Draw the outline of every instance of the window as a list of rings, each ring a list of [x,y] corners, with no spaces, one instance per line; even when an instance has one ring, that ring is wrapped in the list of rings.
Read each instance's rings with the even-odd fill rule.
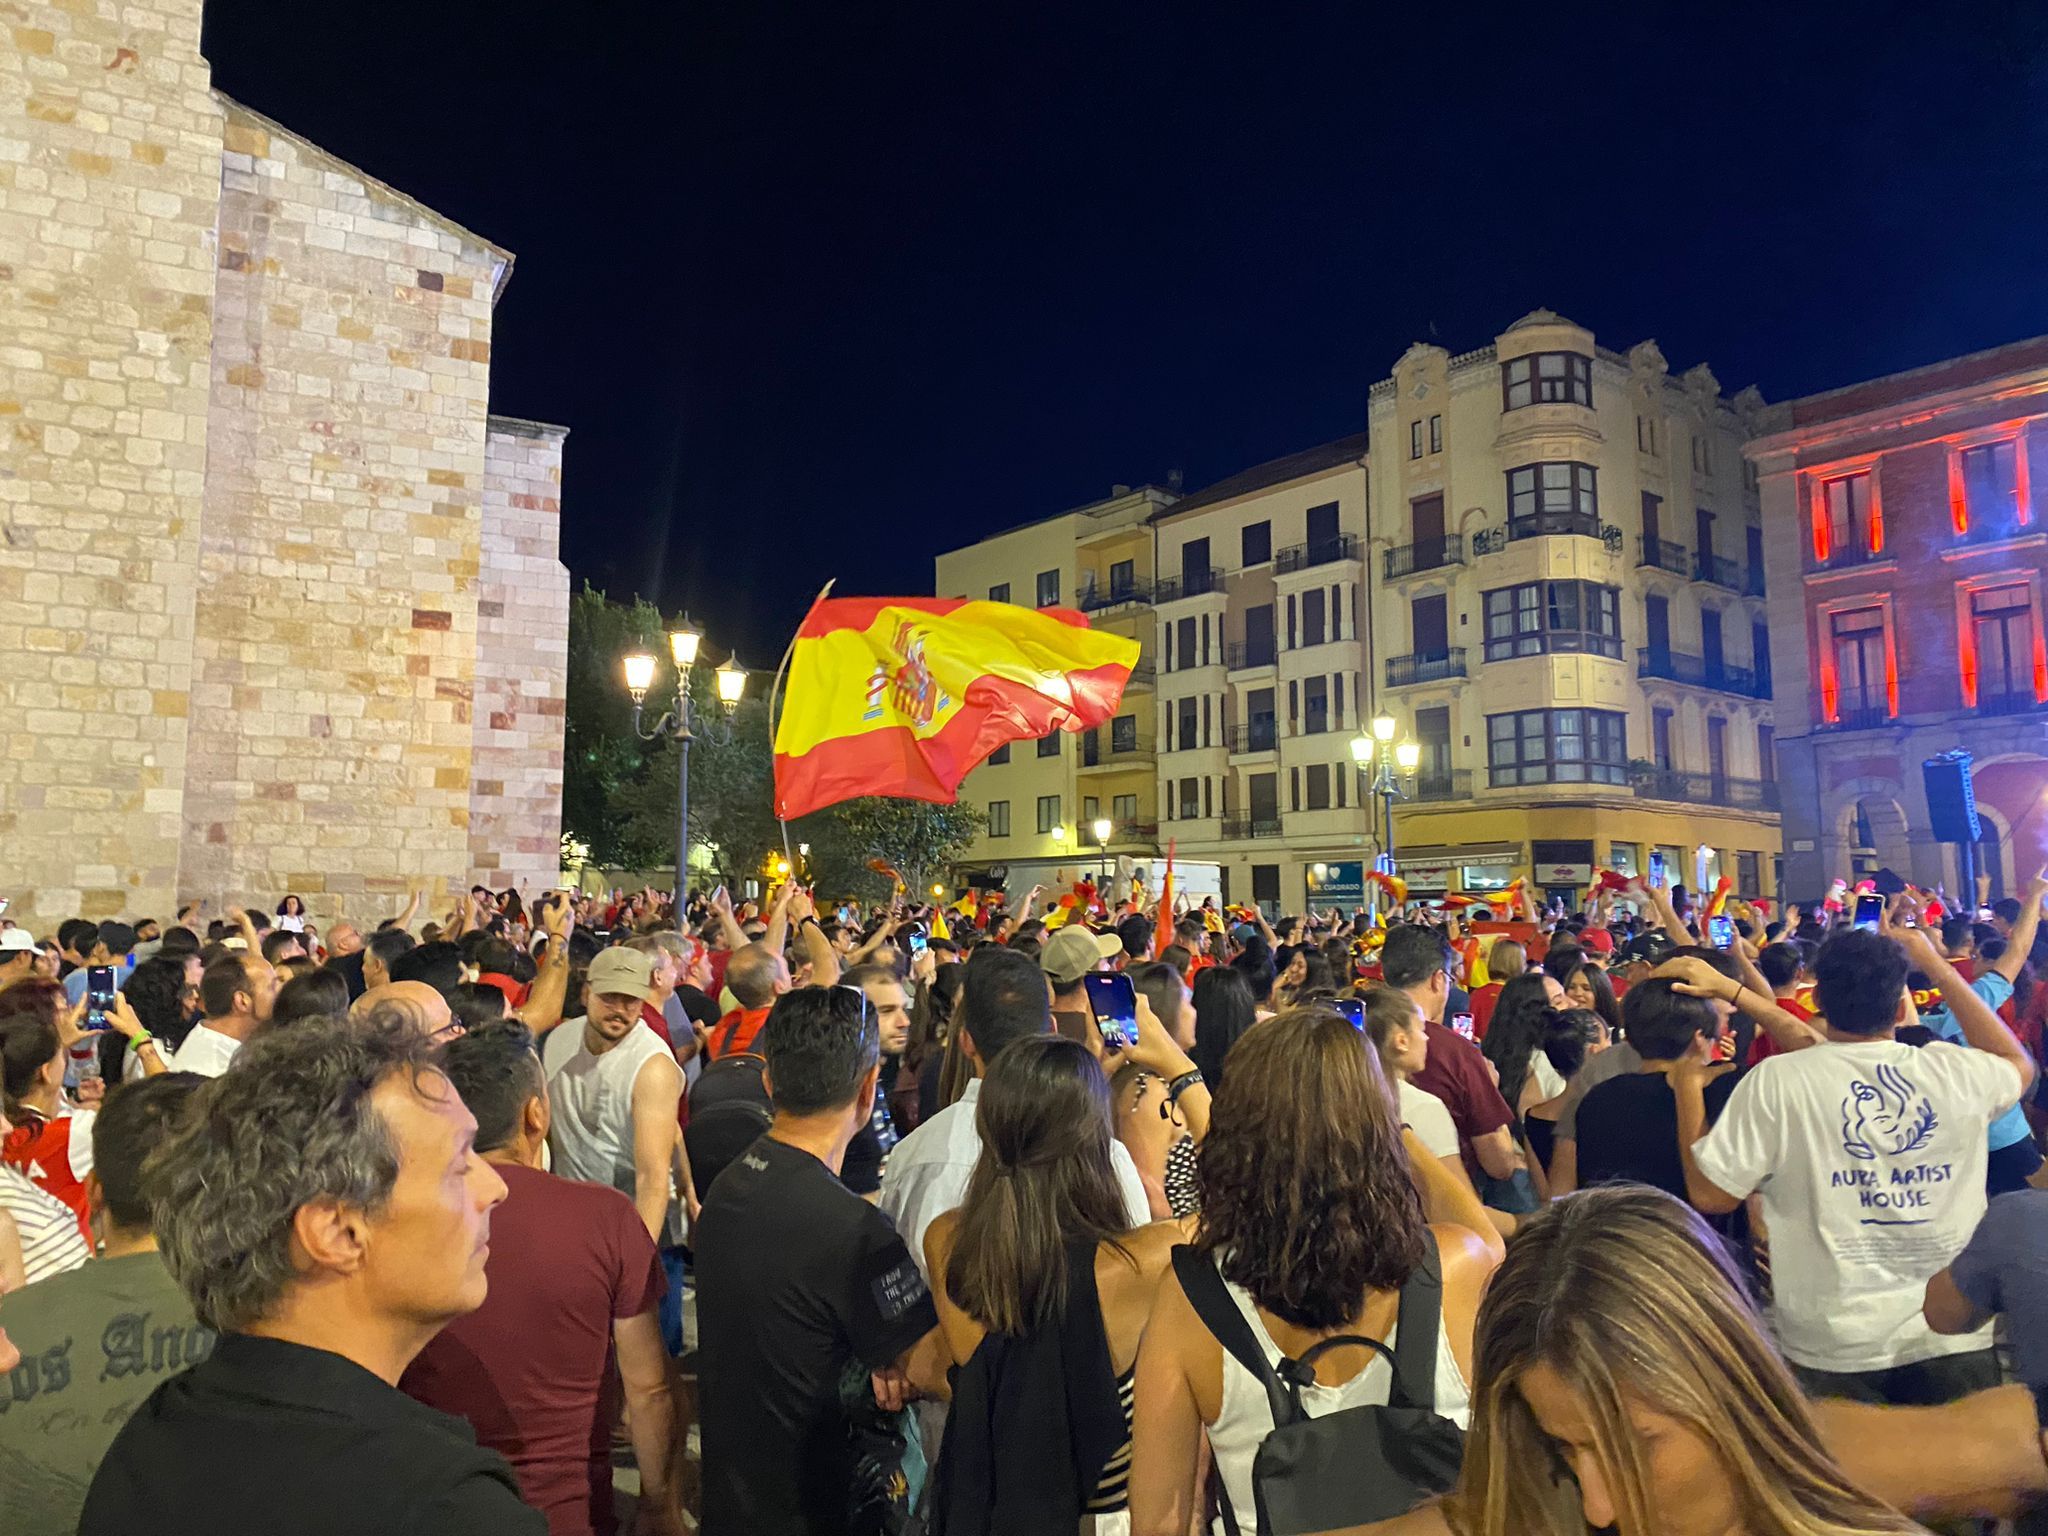
[[[1010,585],[1006,582],[993,585],[989,588],[989,602],[1008,603],[1010,599]]]
[[[1111,753],[1128,753],[1136,751],[1138,744],[1137,717],[1133,715],[1123,715],[1114,718],[1111,723]]]
[[[1112,563],[1109,570],[1109,591],[1112,599],[1127,598],[1135,591],[1135,559],[1126,559]]]
[[[1837,723],[1863,718],[1886,718],[1890,714],[1885,651],[1885,629],[1883,609],[1874,607],[1835,612],[1831,622],[1837,694]]]
[[[1424,428],[1422,420],[1418,418],[1411,422],[1410,439],[1410,460],[1422,458],[1423,450],[1423,432]]]
[[[1135,825],[1139,820],[1138,796],[1134,794],[1120,794],[1112,797],[1112,818],[1119,826],[1127,829]]]
[[[2015,441],[2006,440],[1963,449],[1959,455],[1964,502],[1963,515],[1957,520],[1957,532],[1967,531],[1972,526],[2002,530],[2011,528],[2019,520],[2018,467]]]
[[[1053,730],[1037,740],[1036,756],[1041,759],[1060,756],[1060,732]]]
[[[1321,588],[1309,590],[1301,594],[1301,645],[1305,647],[1323,644],[1326,638],[1326,594]]]
[[[1321,810],[1331,808],[1330,769],[1328,764],[1315,763],[1307,765],[1305,772],[1306,809]]]
[[[1773,725],[1760,724],[1757,729],[1758,769],[1759,779],[1765,782],[1775,782],[1777,778],[1777,768],[1775,752],[1775,730]]]
[[[1311,735],[1328,733],[1330,727],[1329,718],[1328,679],[1319,675],[1305,679],[1302,686],[1303,708],[1302,733]]]
[[[1591,406],[1591,358],[1571,353],[1538,353],[1502,364],[1504,409],[1509,410],[1540,403],[1570,403]]]
[[[1639,451],[1651,457],[1657,457],[1659,453],[1658,444],[1657,421],[1653,416],[1639,414],[1636,418],[1636,429]]]
[[[1760,888],[1760,854],[1750,851],[1737,851],[1737,875],[1736,886],[1738,893],[1754,896],[1763,894]]]
[[[1061,823],[1061,796],[1055,795],[1042,795],[1037,798],[1037,830],[1040,835],[1050,835]]]
[[[1816,554],[1821,560],[1881,549],[1881,535],[1874,534],[1870,511],[1871,475],[1867,472],[1827,479],[1822,483],[1820,515],[1824,518],[1824,526],[1816,530]]]
[[[1178,701],[1177,712],[1178,746],[1183,751],[1193,749],[1199,744],[1198,729],[1198,707],[1196,698],[1189,696]]]
[[[1241,564],[1247,568],[1271,561],[1272,540],[1270,520],[1246,525],[1241,532]]]
[[[1674,711],[1667,707],[1655,707],[1652,713],[1653,737],[1653,763],[1660,769],[1669,770],[1675,767],[1672,737]]]
[[[1562,581],[1530,583],[1484,592],[1485,656],[1490,661],[1549,653],[1585,652],[1618,658],[1621,654],[1619,589],[1593,583]]]
[[[1443,452],[1443,417],[1438,414],[1429,417],[1429,451],[1433,454]]]
[[[1201,814],[1200,805],[1200,779],[1191,776],[1179,780],[1179,815],[1181,819],[1199,819]]]
[[[1100,805],[1099,798],[1093,795],[1084,797],[1081,820],[1082,824],[1092,832],[1092,823],[1100,818]]]
[[[1710,439],[1701,435],[1695,435],[1691,442],[1692,467],[1696,473],[1704,475],[1711,472],[1712,465]]]
[[[1302,809],[1301,780],[1300,768],[1296,767],[1289,770],[1290,790],[1290,797],[1289,808],[1297,812]]]
[[[1060,601],[1061,591],[1060,573],[1056,569],[1039,573],[1036,579],[1036,596],[1037,604],[1040,608],[1057,605]]]
[[[1243,665],[1247,667],[1274,665],[1276,650],[1274,605],[1267,603],[1246,609],[1244,617],[1246,635]]]
[[[1757,689],[1760,696],[1769,698],[1771,691],[1771,659],[1768,624],[1762,621],[1751,621],[1751,666],[1755,675]]]
[[[1510,537],[1519,538],[1554,532],[1597,532],[1597,505],[1596,471],[1592,465],[1568,461],[1530,464],[1507,471]]]
[[[1487,716],[1490,783],[1495,787],[1548,783],[1599,783],[1620,785],[1626,782],[1626,716],[1617,712],[1573,708],[1525,711]]]
[[[987,835],[991,838],[1001,838],[1010,836],[1010,805],[1008,801],[992,801],[987,804]]]
[[[1006,764],[1010,762],[1011,744],[1007,742],[993,751],[987,760],[988,764]]]
[[[1197,631],[1195,617],[1180,618],[1177,623],[1178,655],[1177,666],[1182,669],[1188,669],[1199,665],[1197,646]]]
[[[1972,591],[1969,599],[1977,668],[1977,701],[1981,708],[2023,708],[2035,702],[2033,613],[2028,587],[2022,583]]]

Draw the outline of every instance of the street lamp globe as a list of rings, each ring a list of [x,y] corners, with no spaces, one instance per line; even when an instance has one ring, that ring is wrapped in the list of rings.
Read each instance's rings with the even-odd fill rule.
[[[1359,768],[1366,768],[1371,765],[1376,751],[1376,743],[1369,737],[1362,733],[1353,738],[1350,743],[1350,750]]]
[[[1391,742],[1397,728],[1397,721],[1390,714],[1380,714],[1373,719],[1371,726],[1373,736],[1381,743]]]
[[[653,655],[643,652],[627,654],[623,659],[625,680],[629,693],[636,704],[641,702],[652,683],[656,667],[656,660]]]
[[[1096,819],[1091,826],[1098,844],[1106,844],[1112,834],[1113,826],[1111,819],[1105,817]]]
[[[746,674],[734,659],[729,659],[716,670],[716,686],[720,702],[729,711],[737,706],[744,693]]]
[[[1050,836],[1055,843],[1064,843],[1067,835],[1064,824],[1057,824],[1051,829]]]
[[[1398,766],[1403,773],[1413,774],[1419,766],[1421,748],[1418,742],[1407,740],[1399,744],[1395,749],[1395,755]]]
[[[688,626],[684,626],[670,632],[668,636],[673,660],[679,670],[687,670],[693,665],[696,659],[701,638],[700,634]]]

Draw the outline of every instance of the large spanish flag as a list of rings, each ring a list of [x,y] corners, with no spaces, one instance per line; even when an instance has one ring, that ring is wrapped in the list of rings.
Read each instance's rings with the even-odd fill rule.
[[[976,600],[923,598],[828,598],[815,602],[796,635],[775,742],[777,815],[789,820],[852,797],[875,795],[951,803],[965,774],[1003,744],[1041,737],[1054,729],[1087,730],[1113,717],[1139,653],[1137,640],[1092,630],[1081,613]]]

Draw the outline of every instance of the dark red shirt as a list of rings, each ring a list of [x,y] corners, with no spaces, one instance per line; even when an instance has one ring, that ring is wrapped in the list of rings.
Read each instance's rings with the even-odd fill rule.
[[[771,1011],[770,1006],[754,1009],[737,1009],[725,1015],[707,1036],[706,1060],[715,1060],[734,1054],[754,1051],[756,1040]]]
[[[1440,1098],[1449,1111],[1460,1139],[1460,1151],[1475,1182],[1484,1174],[1471,1149],[1471,1141],[1514,1123],[1514,1117],[1492,1078],[1486,1060],[1477,1046],[1445,1027],[1432,1021],[1426,1029],[1428,1043],[1425,1070],[1411,1078],[1413,1085]]]
[[[1753,1066],[1768,1057],[1783,1053],[1768,1033],[1759,1026],[1752,1042],[1747,1065]],[[1778,997],[1773,1000],[1783,1010],[1804,1021],[1811,1021],[1815,1016],[1814,1011],[1792,998]]]
[[[666,1283],[655,1246],[630,1199],[613,1188],[563,1179],[525,1166],[498,1164],[509,1195],[492,1213],[487,1297],[480,1310],[453,1321],[429,1343],[404,1374],[399,1386],[419,1402],[468,1420],[480,1444],[502,1453],[514,1468],[524,1500],[547,1516],[551,1536],[608,1536],[615,1530],[609,1438],[620,1408],[612,1323],[656,1309]]]

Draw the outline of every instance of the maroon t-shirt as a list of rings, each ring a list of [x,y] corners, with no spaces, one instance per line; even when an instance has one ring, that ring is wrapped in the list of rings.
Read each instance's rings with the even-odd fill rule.
[[[1476,1183],[1483,1174],[1471,1149],[1471,1140],[1512,1124],[1514,1118],[1493,1080],[1486,1061],[1478,1047],[1439,1023],[1429,1022],[1426,1029],[1428,1045],[1425,1069],[1410,1080],[1415,1086],[1438,1097],[1446,1105],[1459,1136],[1461,1154]]]
[[[509,1194],[491,1215],[488,1296],[479,1310],[450,1324],[430,1342],[403,1375],[401,1390],[432,1407],[470,1421],[480,1444],[498,1451],[512,1464],[525,1500],[547,1517],[551,1536],[609,1536],[615,1529],[609,1442],[620,1404],[611,1325],[657,1307],[666,1283],[655,1246],[630,1199],[618,1191],[520,1166],[498,1164]]]

